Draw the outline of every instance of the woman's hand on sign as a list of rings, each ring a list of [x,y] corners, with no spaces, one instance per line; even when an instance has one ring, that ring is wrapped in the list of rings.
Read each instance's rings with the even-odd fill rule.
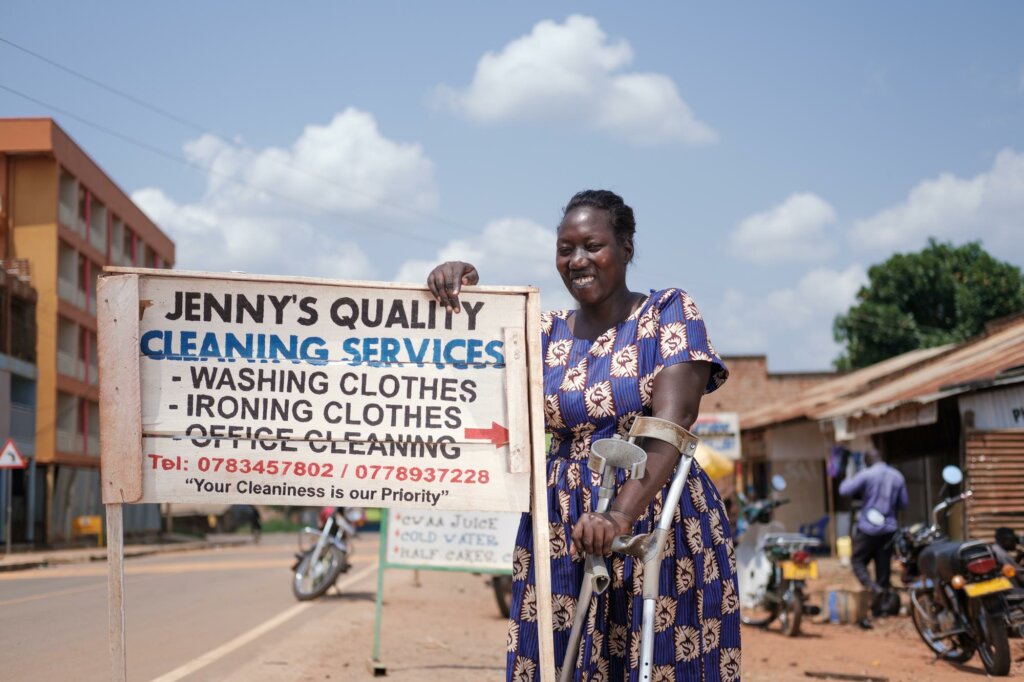
[[[579,553],[594,554],[606,556],[611,554],[613,541],[618,537],[632,534],[632,524],[630,518],[625,514],[616,510],[612,510],[604,513],[589,512],[582,515],[573,528],[571,537],[573,545]]]
[[[437,302],[448,310],[456,312],[460,312],[459,295],[462,285],[474,285],[478,283],[479,277],[477,270],[472,264],[459,261],[448,261],[434,268],[427,278],[427,285]]]

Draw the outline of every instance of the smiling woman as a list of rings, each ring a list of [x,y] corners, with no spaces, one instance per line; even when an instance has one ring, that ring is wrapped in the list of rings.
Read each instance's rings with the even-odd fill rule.
[[[686,493],[676,509],[662,510],[667,483],[679,460],[679,452],[666,443],[646,438],[647,472],[635,480],[620,472],[614,501],[607,512],[594,513],[599,474],[590,470],[588,456],[595,440],[626,435],[636,416],[656,416],[689,429],[697,415],[702,394],[717,389],[729,374],[710,342],[698,307],[683,290],[670,288],[643,294],[630,291],[626,284],[627,269],[634,255],[635,222],[632,209],[616,194],[601,189],[578,192],[567,205],[557,232],[555,267],[578,306],[574,311],[552,311],[541,316],[546,428],[552,435],[547,461],[547,497],[551,539],[555,661],[564,660],[574,610],[589,607],[595,616],[583,640],[573,679],[636,680],[640,656],[643,564],[625,555],[611,555],[612,588],[588,605],[575,604],[584,574],[583,553],[609,556],[615,537],[649,533],[664,513],[673,514],[672,530],[660,571],[651,680],[738,680],[740,648],[737,588],[731,534],[718,490],[695,462],[691,470]],[[532,521],[524,515],[514,555],[512,604],[507,646],[507,680],[527,682],[539,676],[537,612],[533,557]],[[427,282],[439,304],[457,312],[461,286],[478,283],[476,267],[451,261],[436,267]]]

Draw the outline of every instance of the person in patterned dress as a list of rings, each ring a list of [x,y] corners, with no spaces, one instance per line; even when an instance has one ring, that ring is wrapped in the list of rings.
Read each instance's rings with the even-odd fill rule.
[[[728,519],[718,490],[695,461],[690,471],[687,487],[676,510],[662,510],[662,500],[680,455],[672,446],[652,438],[641,441],[648,454],[646,475],[633,481],[620,472],[616,495],[608,513],[595,513],[599,473],[588,469],[588,454],[594,440],[625,435],[636,416],[656,416],[689,428],[697,417],[701,396],[722,385],[729,373],[712,345],[697,305],[683,289],[669,288],[642,294],[628,290],[625,274],[633,256],[635,224],[632,209],[616,194],[601,189],[578,192],[565,208],[557,234],[556,267],[578,306],[575,310],[547,312],[542,317],[546,429],[553,435],[547,461],[555,662],[561,666],[584,572],[583,553],[610,555],[611,589],[593,597],[574,678],[582,682],[637,681],[642,617],[642,562],[609,551],[615,536],[650,532],[663,513],[672,513],[674,522],[661,567],[655,623],[653,682],[740,679],[740,622],[734,553]],[[539,680],[538,631],[533,562],[532,519],[526,513],[519,528],[514,555],[512,604],[508,635],[506,679],[512,682]],[[432,270],[426,283],[439,303],[458,313],[460,286],[476,284],[480,276],[471,264],[449,261]]]

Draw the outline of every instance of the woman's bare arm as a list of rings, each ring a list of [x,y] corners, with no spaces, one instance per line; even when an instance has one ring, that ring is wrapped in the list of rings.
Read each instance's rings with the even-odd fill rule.
[[[643,444],[648,456],[645,475],[641,479],[627,481],[620,488],[608,512],[604,514],[585,513],[573,529],[572,538],[574,545],[588,553],[610,554],[612,541],[620,535],[631,533],[635,521],[647,508],[675,470],[680,454],[670,444],[648,437]],[[701,399],[711,373],[711,363],[701,361],[680,363],[664,368],[655,378],[652,397],[652,415],[690,429],[698,414]]]

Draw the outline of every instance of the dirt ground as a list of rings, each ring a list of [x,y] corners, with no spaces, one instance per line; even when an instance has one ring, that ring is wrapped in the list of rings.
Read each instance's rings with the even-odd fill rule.
[[[485,577],[456,573],[390,570],[385,573],[385,604],[382,624],[381,661],[387,668],[386,679],[396,682],[473,682],[504,679],[505,627]],[[944,682],[985,675],[977,655],[964,667],[935,660],[917,635],[908,617],[903,616],[878,621],[874,630],[865,631],[854,625],[817,624],[805,619],[802,635],[796,638],[783,637],[776,626],[767,630],[745,629],[743,636],[743,679],[747,681],[829,679],[848,679],[807,673],[862,675],[876,680]],[[221,679],[254,682],[274,680],[350,680],[358,682],[374,679],[366,667],[373,644],[375,578],[370,578],[342,594],[321,598],[308,617],[294,624],[271,644],[260,647],[247,666],[231,671],[209,670],[193,679]],[[1015,676],[1024,676],[1024,640],[1011,640]],[[827,568],[823,581],[842,579],[847,569]]]
[[[865,630],[854,624],[844,625],[817,622],[823,618],[804,617],[799,638],[783,637],[775,623],[766,630],[746,628],[743,633],[743,679],[757,682],[766,680],[851,679],[827,674],[856,675],[892,682],[915,682],[921,680],[940,682],[969,679],[965,675],[986,676],[979,656],[975,655],[967,664],[958,666],[937,660],[917,634],[908,615],[873,620],[873,629]],[[860,589],[850,569],[833,559],[823,559],[819,561],[820,578],[807,584],[812,603],[820,604],[820,593],[825,590],[839,588]],[[1011,678],[1024,676],[1024,639],[1011,639]],[[898,565],[893,565],[893,576],[899,575]],[[907,598],[903,595],[904,611]]]
[[[980,658],[976,655],[966,665],[958,666],[936,660],[918,636],[909,618],[904,616],[877,620],[873,630],[864,631],[855,625],[840,625],[805,623],[798,638],[787,638],[781,635],[777,626],[766,631],[748,628],[743,631],[743,679],[747,681],[830,679],[852,679],[811,673],[827,673],[862,676],[892,682],[951,682],[986,676]],[[1024,639],[1011,640],[1011,655],[1014,662],[1010,679],[1024,677]]]

